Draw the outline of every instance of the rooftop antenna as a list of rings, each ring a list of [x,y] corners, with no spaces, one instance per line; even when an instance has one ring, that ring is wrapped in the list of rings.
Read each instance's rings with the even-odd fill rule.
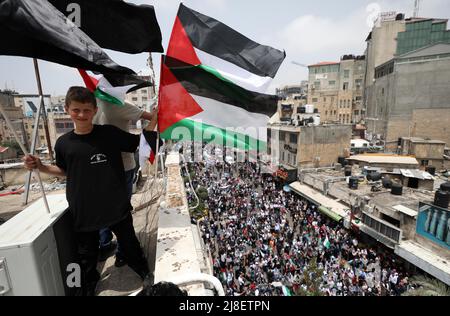
[[[416,18],[419,16],[420,8],[420,6],[421,0],[415,0],[414,8],[414,12],[413,17]]]

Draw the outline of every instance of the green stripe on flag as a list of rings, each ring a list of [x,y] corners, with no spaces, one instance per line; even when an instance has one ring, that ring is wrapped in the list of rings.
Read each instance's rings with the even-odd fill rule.
[[[99,89],[96,89],[94,93],[95,97],[106,102],[122,107],[125,105],[122,101],[110,95],[105,93]]]
[[[237,149],[263,152],[267,150],[267,143],[256,139],[250,136],[220,128],[210,125],[193,121],[189,119],[185,119],[168,128],[164,133],[161,134],[161,138],[169,140],[182,141],[190,141],[214,143],[218,145],[225,145],[228,147],[233,147]]]

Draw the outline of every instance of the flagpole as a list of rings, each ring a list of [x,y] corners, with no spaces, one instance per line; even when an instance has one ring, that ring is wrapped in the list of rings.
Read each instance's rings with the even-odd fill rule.
[[[43,92],[39,69],[38,62],[36,58],[33,58],[36,80],[37,81],[38,89],[39,96],[41,97],[41,108],[43,112],[43,119],[45,134],[50,160],[53,161],[54,159],[51,143],[48,125],[48,121],[47,114],[45,107]]]
[[[32,136],[32,140],[30,150],[30,154],[34,155],[37,141],[38,134],[38,130],[40,118],[40,114],[42,106],[42,104],[40,101],[39,105],[34,122],[34,126]],[[23,196],[23,205],[27,205],[28,203],[29,193],[31,178],[33,172],[30,170],[27,174],[25,182],[25,190]]]
[[[29,155],[28,151],[27,150],[20,140],[15,129],[14,128],[2,105],[0,103],[0,111],[3,116],[4,117],[8,127],[10,129],[14,136],[21,149],[25,155]],[[45,192],[45,190],[42,181],[39,170],[35,170],[36,175],[41,188],[43,198],[46,209],[49,215],[51,213],[50,210]]]

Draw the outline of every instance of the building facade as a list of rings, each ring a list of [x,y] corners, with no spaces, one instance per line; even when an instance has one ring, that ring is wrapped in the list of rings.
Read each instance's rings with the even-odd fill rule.
[[[390,14],[390,18],[380,17],[366,40],[367,45],[366,54],[366,66],[364,96],[364,108],[366,108],[366,114],[365,118],[368,128],[369,136],[375,139],[386,135],[377,135],[375,126],[386,124],[377,115],[377,101],[380,97],[377,84],[380,75],[375,73],[378,67],[385,66],[395,58],[412,52],[419,49],[438,43],[449,43],[450,39],[450,31],[447,31],[447,20],[442,19],[420,18],[411,18],[405,19],[404,14]],[[394,78],[391,78],[391,83]]]
[[[287,169],[292,168],[300,169],[305,168],[315,168],[332,166],[344,152],[349,150],[352,134],[352,128],[348,125],[330,125],[308,126],[285,126],[277,124],[273,124],[269,126],[268,135],[268,155],[281,166]]]
[[[321,114],[322,122],[327,123],[355,124],[360,122],[365,113],[363,106],[363,92],[365,72],[365,56],[344,55],[339,63],[331,62],[325,62],[309,66],[309,84],[308,103],[316,106]]]
[[[376,119],[367,121],[367,132],[378,138],[386,141],[386,148],[390,151],[396,151],[400,145],[399,139],[403,137],[418,137],[426,139],[435,139],[450,144],[450,89],[450,44],[436,44],[397,57],[376,68],[375,77],[372,92],[367,98],[368,104],[367,115]]]

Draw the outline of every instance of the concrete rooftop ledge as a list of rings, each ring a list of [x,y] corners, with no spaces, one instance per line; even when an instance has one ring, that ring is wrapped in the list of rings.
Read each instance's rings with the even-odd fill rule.
[[[167,183],[166,202],[162,204],[159,210],[159,218],[157,246],[155,268],[155,283],[163,281],[177,283],[192,276],[197,276],[201,274],[203,262],[197,251],[199,239],[194,237],[196,227],[192,228],[186,195],[181,174],[179,154],[169,154],[166,161],[167,173]],[[190,296],[204,296],[208,294],[203,284],[197,284],[186,287]]]

